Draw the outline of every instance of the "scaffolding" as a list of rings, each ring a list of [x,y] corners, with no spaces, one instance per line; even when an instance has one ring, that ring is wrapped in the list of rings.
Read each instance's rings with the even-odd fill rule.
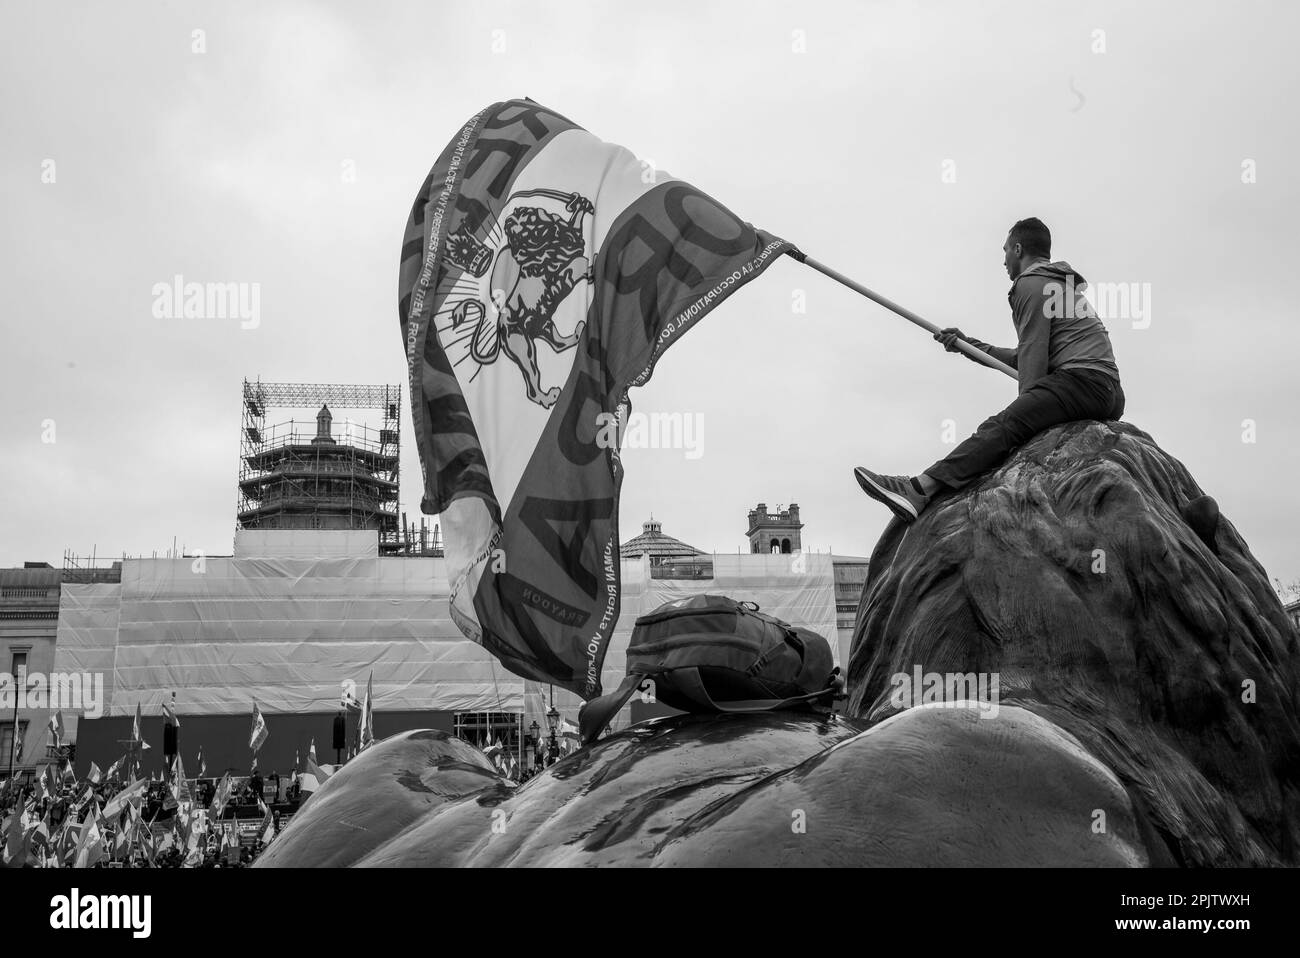
[[[418,527],[414,522],[408,523],[406,513],[402,512],[402,529],[399,546],[395,554],[408,557],[443,557],[445,553],[439,524],[434,522],[431,526],[425,516],[420,517]]]
[[[357,385],[270,383],[243,381],[243,389],[237,529],[373,529],[378,532],[381,555],[402,552],[404,536],[399,528],[399,494],[401,386],[397,385]],[[338,432],[331,429],[332,413],[323,408],[316,420],[291,419],[267,425],[268,414],[275,409],[303,409],[332,406],[336,409],[381,411],[382,423],[379,428],[346,421]]]
[[[77,554],[65,548],[60,582],[84,584],[120,582],[122,565],[128,557],[124,551],[120,557],[98,555],[94,549],[89,556]]]

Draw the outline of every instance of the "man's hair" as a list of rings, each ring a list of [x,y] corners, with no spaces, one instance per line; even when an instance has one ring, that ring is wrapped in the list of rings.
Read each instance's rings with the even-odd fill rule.
[[[1047,226],[1039,218],[1031,217],[1016,222],[1011,228],[1009,238],[1012,244],[1019,243],[1024,254],[1050,258],[1051,242],[1051,235]]]

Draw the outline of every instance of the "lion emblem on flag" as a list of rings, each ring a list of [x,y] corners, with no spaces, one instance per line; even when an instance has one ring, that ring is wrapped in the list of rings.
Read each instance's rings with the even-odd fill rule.
[[[438,332],[451,334],[445,344],[463,347],[455,366],[470,358],[478,365],[471,379],[503,353],[520,369],[529,400],[549,410],[559,399],[560,386],[543,387],[537,361],[537,341],[543,342],[557,353],[576,347],[585,329],[586,320],[579,320],[571,334],[560,333],[555,324],[555,312],[580,283],[593,282],[592,261],[586,254],[583,219],[595,210],[591,201],[579,194],[540,189],[513,194],[506,203],[507,214],[492,226],[484,243],[460,233],[448,238],[448,257],[466,272],[458,282],[468,285],[465,297],[449,296],[445,308],[449,310],[450,323]],[[490,268],[486,303],[481,281]],[[539,200],[550,200],[558,209],[547,209]]]

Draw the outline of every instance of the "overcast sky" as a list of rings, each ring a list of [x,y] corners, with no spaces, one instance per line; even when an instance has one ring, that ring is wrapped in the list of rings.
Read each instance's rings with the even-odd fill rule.
[[[77,4],[4,0],[0,48],[0,277],[3,281],[0,565],[62,560],[63,551],[148,554],[178,545],[229,555],[234,527],[241,380],[402,384],[405,366],[396,310],[398,249],[413,196],[437,155],[468,117],[493,101],[527,95],[720,199],[738,214],[931,319],[1001,345],[1014,345],[1000,246],[1012,221],[1037,214],[1053,229],[1055,252],[1093,282],[1137,284],[1146,314],[1107,320],[1129,402],[1126,417],[1181,461],[1239,529],[1271,577],[1300,579],[1293,498],[1300,462],[1295,375],[1300,333],[1287,285],[1296,268],[1298,185],[1296,7],[1285,3],[868,3],[364,3]],[[1015,396],[1013,381],[941,350],[925,333],[786,258],[704,320],[668,352],[633,407],[698,415],[704,429],[697,459],[684,450],[629,450],[621,508],[623,540],[653,511],[667,532],[706,550],[733,551],[743,544],[747,512],[756,502],[801,504],[807,548],[868,555],[889,515],[859,491],[851,467],[916,473],[944,454],[943,421],[954,420],[959,440]],[[154,284],[187,281],[260,283],[260,322],[156,317]],[[403,509],[417,515],[420,479],[407,406],[403,411]]]

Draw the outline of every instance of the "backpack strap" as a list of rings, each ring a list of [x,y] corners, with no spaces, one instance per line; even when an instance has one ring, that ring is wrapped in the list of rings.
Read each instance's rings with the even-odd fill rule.
[[[717,703],[709,694],[696,667],[672,670],[673,687],[703,707],[722,713],[751,713],[778,710],[825,699],[833,701],[843,695],[845,686],[839,667],[834,668],[823,689],[802,695],[781,699],[760,699]],[[644,674],[633,673],[627,675],[616,690],[588,701],[581,708],[579,714],[579,728],[581,741],[584,746],[594,742],[632,695],[641,690],[648,677]]]
[[[748,713],[778,710],[827,698],[835,699],[843,691],[844,683],[839,670],[836,666],[823,689],[802,695],[781,699],[760,699],[717,702],[710,696],[697,668],[676,669],[672,673],[673,687],[702,705],[722,713]]]
[[[588,745],[595,741],[617,713],[646,680],[646,676],[638,673],[627,674],[617,690],[587,701],[579,710],[579,731],[582,744]]]

